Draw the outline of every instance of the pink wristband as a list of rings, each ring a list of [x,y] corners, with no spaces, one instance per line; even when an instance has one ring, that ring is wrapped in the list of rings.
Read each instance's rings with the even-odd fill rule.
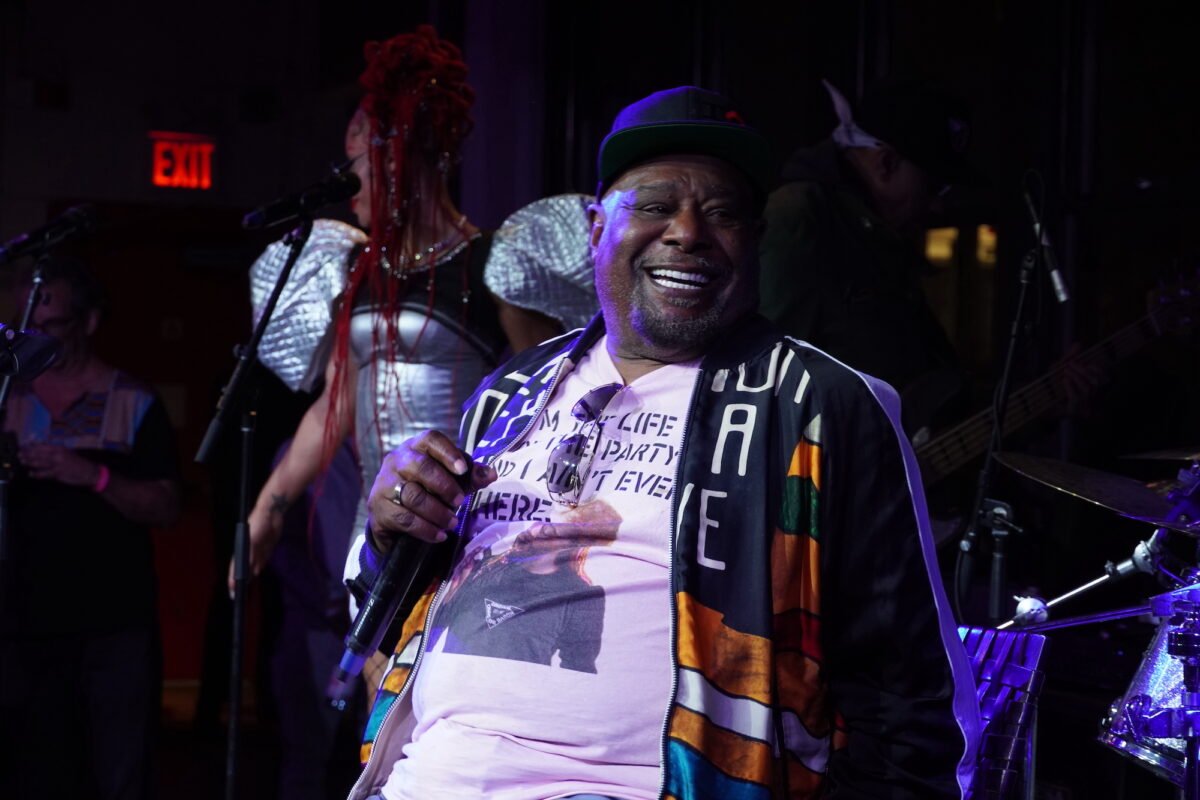
[[[110,471],[107,466],[99,464],[100,474],[96,482],[92,488],[92,491],[99,494],[105,490],[109,482],[111,476]]]

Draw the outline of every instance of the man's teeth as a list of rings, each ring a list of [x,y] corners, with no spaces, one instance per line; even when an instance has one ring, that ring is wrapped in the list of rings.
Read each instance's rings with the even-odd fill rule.
[[[671,288],[693,289],[701,287],[707,284],[711,278],[703,274],[662,269],[650,270],[650,276],[655,283],[664,287]]]

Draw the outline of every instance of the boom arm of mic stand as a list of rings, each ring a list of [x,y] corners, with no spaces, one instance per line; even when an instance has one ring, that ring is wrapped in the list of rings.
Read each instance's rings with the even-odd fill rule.
[[[287,240],[291,249],[261,316],[247,344],[239,347],[237,353],[238,363],[217,404],[217,410],[207,430],[195,458],[196,463],[207,463],[222,431],[228,426],[230,418],[236,413],[249,389],[247,375],[250,368],[257,359],[258,346],[273,315],[274,309],[304,246],[309,238],[313,225],[312,217],[305,217],[295,229],[288,234]]]

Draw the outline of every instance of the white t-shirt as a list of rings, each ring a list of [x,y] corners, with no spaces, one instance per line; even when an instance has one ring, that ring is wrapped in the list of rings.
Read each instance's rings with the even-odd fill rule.
[[[438,606],[412,693],[417,728],[381,792],[387,800],[433,800],[479,796],[495,800],[544,800],[579,793],[615,794],[633,800],[654,800],[659,790],[661,742],[671,683],[669,570],[671,497],[686,410],[697,374],[697,362],[660,367],[615,394],[600,415],[600,427],[576,421],[570,410],[592,387],[622,382],[602,339],[563,381],[528,436],[493,462],[500,479],[478,493],[468,525],[465,551]],[[591,431],[584,483],[576,509],[552,500],[543,478],[550,452],[564,437],[581,430]]]

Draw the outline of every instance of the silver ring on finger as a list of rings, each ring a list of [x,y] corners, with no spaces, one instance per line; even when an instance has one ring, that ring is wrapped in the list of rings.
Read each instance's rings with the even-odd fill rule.
[[[398,506],[404,507],[402,495],[405,483],[402,481],[395,484],[392,490],[391,496],[386,499]]]

